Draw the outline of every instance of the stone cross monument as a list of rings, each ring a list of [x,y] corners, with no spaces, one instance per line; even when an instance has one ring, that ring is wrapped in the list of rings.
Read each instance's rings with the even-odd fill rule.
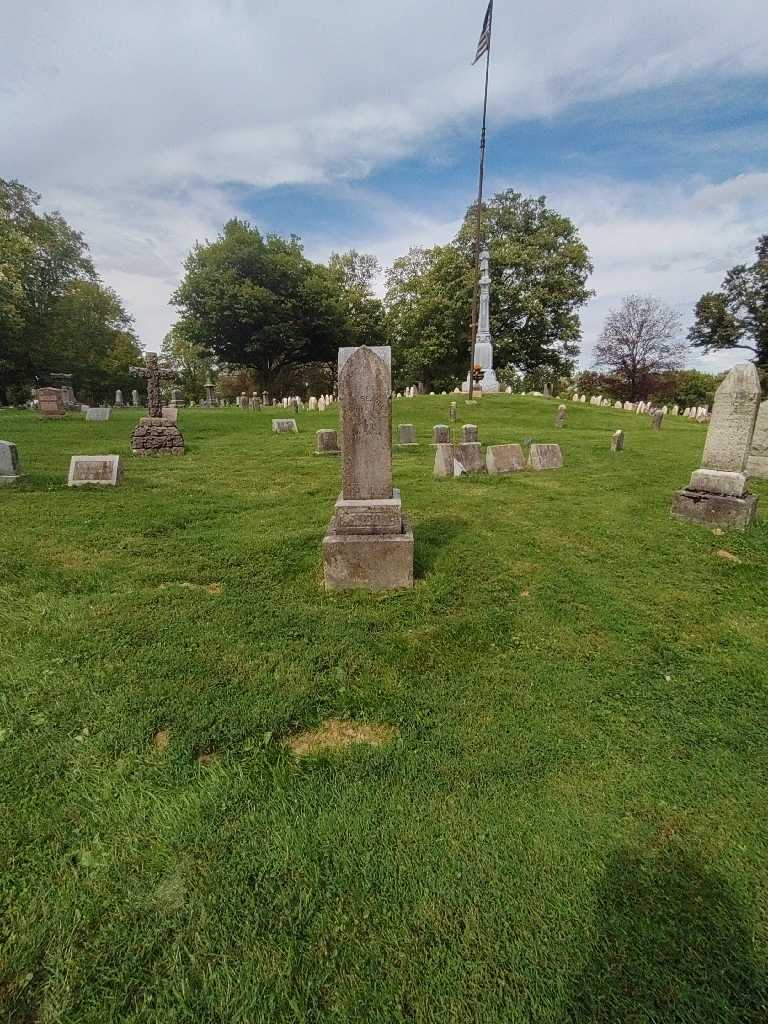
[[[493,368],[493,351],[490,327],[490,252],[485,248],[480,254],[480,276],[479,317],[474,356],[474,366],[479,367],[482,372],[482,379],[475,387],[484,393],[499,393],[499,384]],[[463,386],[464,393],[469,391],[469,374]]]
[[[147,353],[146,367],[130,367],[130,373],[147,381],[148,415],[140,420],[131,437],[131,445],[134,455],[182,455],[185,449],[183,436],[174,422],[163,418],[162,400],[160,390],[160,380],[176,379],[175,371],[159,368],[157,353]]]
[[[413,587],[413,534],[402,510],[400,491],[392,487],[391,438],[391,349],[387,347],[364,347],[339,349],[339,387],[342,463],[342,492],[335,506],[335,513],[323,542],[324,577],[326,589],[365,589],[373,591]]]
[[[758,497],[747,492],[746,467],[753,441],[761,394],[759,375],[753,364],[744,362],[731,370],[716,392],[701,468],[693,472],[689,485],[675,495],[672,512],[674,518],[706,525],[744,529],[756,521]]]

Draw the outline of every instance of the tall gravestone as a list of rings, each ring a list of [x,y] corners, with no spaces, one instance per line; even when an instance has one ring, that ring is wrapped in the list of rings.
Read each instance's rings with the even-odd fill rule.
[[[747,476],[764,480],[768,479],[768,401],[764,401],[760,406],[747,465]]]
[[[387,347],[340,348],[338,357],[342,466],[342,493],[335,505],[335,513],[323,542],[324,579],[327,590],[364,589],[374,591],[412,587],[414,538],[407,519],[403,516],[400,492],[392,487],[391,392],[391,349]]]
[[[736,365],[717,390],[701,465],[692,475],[689,485],[675,495],[672,511],[673,518],[706,525],[744,529],[756,521],[758,499],[748,492],[746,469],[753,441],[761,394],[759,377],[753,363]]]
[[[162,380],[173,380],[177,375],[172,371],[158,367],[157,353],[147,353],[145,367],[131,367],[129,372],[147,382],[148,416],[141,419],[131,435],[131,446],[133,454],[141,456],[182,455],[185,449],[183,436],[176,425],[163,417],[163,411],[160,386]]]

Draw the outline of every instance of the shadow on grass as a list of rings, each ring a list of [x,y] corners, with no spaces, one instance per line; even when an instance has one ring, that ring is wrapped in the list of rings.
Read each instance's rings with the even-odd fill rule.
[[[434,569],[440,553],[466,532],[468,528],[467,520],[456,517],[442,517],[425,521],[414,527],[415,548],[414,557],[414,573],[416,578],[421,579]]]
[[[625,850],[617,854],[607,869],[598,899],[596,935],[590,958],[575,985],[562,1024],[735,1024],[764,1024],[768,1019],[768,996],[765,967],[756,960],[744,912],[723,878],[703,867],[687,853],[670,850],[651,854]]]

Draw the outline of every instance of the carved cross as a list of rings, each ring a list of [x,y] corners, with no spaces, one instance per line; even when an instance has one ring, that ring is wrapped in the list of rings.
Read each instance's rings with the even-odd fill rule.
[[[156,353],[146,353],[146,367],[130,367],[130,374],[147,381],[148,413],[150,417],[162,417],[162,403],[160,391],[160,380],[175,380],[177,376],[174,370],[163,369],[158,366],[158,357]]]

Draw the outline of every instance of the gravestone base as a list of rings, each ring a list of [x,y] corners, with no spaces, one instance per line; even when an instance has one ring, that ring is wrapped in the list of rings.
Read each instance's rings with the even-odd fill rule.
[[[401,533],[373,534],[338,534],[335,515],[323,540],[324,581],[327,590],[341,590],[362,589],[370,591],[409,589],[413,587],[413,570],[414,536],[407,518],[401,518]]]
[[[675,494],[672,507],[672,517],[680,521],[685,521],[707,526],[744,530],[756,522],[757,516],[758,499],[756,495],[749,494],[739,497],[682,489]]]
[[[768,480],[768,456],[753,456],[748,457],[746,471],[746,475],[751,478],[763,480]]]
[[[145,417],[140,420],[131,437],[131,447],[134,455],[141,456],[184,455],[185,445],[183,436],[176,425],[163,418],[155,417]]]

